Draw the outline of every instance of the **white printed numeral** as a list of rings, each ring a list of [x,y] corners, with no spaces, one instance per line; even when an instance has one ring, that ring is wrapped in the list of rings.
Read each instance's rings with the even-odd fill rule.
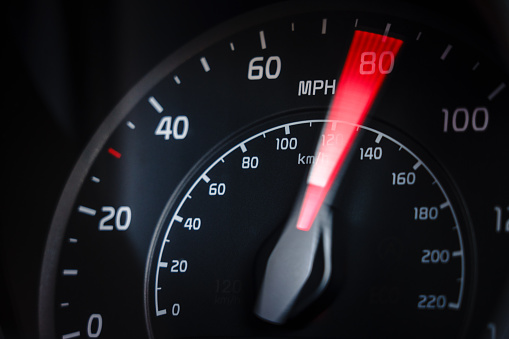
[[[188,266],[188,262],[185,260],[172,260],[172,265],[170,269],[170,272],[175,273],[183,273],[187,271]]]
[[[115,228],[119,231],[126,231],[129,227],[131,222],[132,216],[131,208],[127,206],[121,206],[117,209],[111,206],[103,206],[100,211],[107,213],[104,217],[100,219],[99,226],[99,231],[111,231]],[[107,223],[112,220],[114,221],[114,225],[108,224]]]
[[[261,80],[265,74],[266,79],[276,79],[279,77],[281,70],[281,60],[279,56],[272,56],[268,58],[264,66],[259,64],[254,64],[257,63],[263,62],[264,58],[260,56],[261,57],[255,57],[250,60],[248,68],[248,80]]]
[[[89,318],[87,325],[87,333],[88,337],[93,338],[97,338],[100,336],[102,329],[103,324],[103,320],[101,314],[92,314]]]
[[[376,70],[381,74],[387,74],[391,73],[394,67],[394,59],[395,57],[393,51],[384,51],[378,55],[374,52],[362,52],[361,57],[360,67],[359,71],[361,75],[370,75],[375,74]],[[389,62],[383,62],[387,60]]]
[[[176,140],[180,140],[185,139],[188,133],[189,129],[189,119],[185,116],[178,116],[174,119],[170,116],[163,116],[160,121],[155,131],[155,135],[159,136],[163,136],[165,140],[170,140],[171,136]]]
[[[452,116],[449,114],[449,110],[444,108],[441,110],[444,114],[443,132],[445,133],[450,131],[449,125],[451,126],[453,132],[465,132],[470,128],[476,132],[484,132],[488,128],[489,120],[489,113],[487,108],[483,107],[477,107],[471,112],[466,108],[458,108],[453,111]]]

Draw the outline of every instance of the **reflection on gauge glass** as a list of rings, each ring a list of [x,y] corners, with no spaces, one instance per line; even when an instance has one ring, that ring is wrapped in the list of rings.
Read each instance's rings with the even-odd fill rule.
[[[499,178],[509,171],[508,165],[488,156],[500,151],[499,137],[508,121],[505,79],[472,47],[458,39],[413,20],[380,13],[331,8],[285,4],[246,15],[209,32],[167,59],[135,87],[107,118],[90,143],[73,171],[55,214],[45,254],[40,297],[40,330],[44,337],[145,337],[228,336],[457,337],[465,333],[474,300],[476,268],[474,230],[484,218],[471,177]],[[341,130],[354,129],[344,162],[332,179],[336,191],[319,212],[320,229],[311,225],[307,243],[312,250],[290,252],[287,247],[278,255],[312,166],[324,166],[332,160],[316,150],[322,146],[341,147],[351,138]],[[340,90],[346,67],[356,80],[375,75],[384,75],[369,96],[347,81],[347,95],[353,103],[369,102],[366,121],[355,125],[345,116],[331,118],[328,113]],[[382,49],[356,42],[357,35],[374,35]],[[398,53],[383,48],[385,42],[401,41]],[[484,195],[482,201],[495,206],[500,196]],[[347,63],[353,45],[358,55]],[[268,314],[278,306],[283,310],[276,315]],[[279,288],[266,288],[275,281]],[[460,159],[471,159],[468,167]],[[290,291],[298,279],[297,290]]]

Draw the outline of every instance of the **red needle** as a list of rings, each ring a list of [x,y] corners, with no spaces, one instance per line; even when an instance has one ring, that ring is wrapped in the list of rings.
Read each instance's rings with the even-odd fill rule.
[[[307,232],[311,227],[355,139],[359,125],[363,123],[380,88],[387,74],[391,72],[394,66],[394,61],[403,41],[383,35],[361,31],[355,31],[354,35],[338,85],[328,115],[328,122],[321,133],[325,136],[323,143],[319,144],[315,153],[315,162],[308,176],[306,190],[297,223],[297,228]],[[326,145],[326,136],[332,135],[342,135],[342,143],[338,145]],[[337,125],[335,121],[342,121]]]

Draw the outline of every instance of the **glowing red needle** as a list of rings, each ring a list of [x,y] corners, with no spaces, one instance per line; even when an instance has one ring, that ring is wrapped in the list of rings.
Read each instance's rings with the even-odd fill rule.
[[[329,283],[332,269],[332,229],[334,216],[330,207],[324,203],[329,193],[329,197],[333,197],[331,190],[334,182],[356,137],[358,126],[362,124],[377,94],[386,75],[392,71],[396,55],[403,41],[385,36],[356,30],[328,116],[329,121],[322,132],[326,138],[331,134],[343,136],[342,145],[329,145],[322,143],[317,146],[314,164],[308,176],[302,197],[297,200],[282,233],[268,258],[254,311],[259,318],[275,324],[284,324],[289,318],[294,317],[311,304],[321,295]]]
[[[355,31],[354,36],[328,115],[328,122],[321,133],[326,136],[331,134],[342,135],[343,141],[341,145],[333,145],[319,144],[315,154],[315,162],[308,176],[306,190],[297,223],[297,228],[306,231],[310,229],[355,139],[358,130],[357,126],[362,125],[381,86],[387,74],[391,73],[394,66],[394,61],[403,41],[383,35],[361,31]],[[333,121],[342,121],[338,125]]]

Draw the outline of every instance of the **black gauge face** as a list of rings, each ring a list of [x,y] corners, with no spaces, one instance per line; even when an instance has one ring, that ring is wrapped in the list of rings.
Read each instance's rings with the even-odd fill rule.
[[[484,220],[496,214],[499,230],[505,226],[509,164],[502,154],[509,144],[503,136],[509,123],[506,78],[473,47],[459,39],[412,20],[380,13],[288,4],[239,18],[205,35],[167,59],[126,96],[99,129],[76,166],[58,206],[45,253],[40,300],[40,331],[44,337],[76,338],[254,336],[374,338],[379,337],[464,337],[473,309],[478,272],[475,237]],[[335,168],[317,216],[305,231],[294,227],[293,212],[309,204],[302,189],[312,187],[311,172],[329,167]],[[320,147],[332,147],[344,150],[344,163],[330,158]],[[365,100],[367,117],[353,124],[351,118]],[[358,41],[358,35],[369,35],[379,42],[380,49]],[[288,241],[290,233],[310,238],[297,247]],[[379,75],[377,86],[364,86],[364,80]],[[335,104],[341,91],[351,106]],[[396,52],[384,44],[397,40],[399,48]],[[340,107],[339,114],[331,117],[332,108]]]
[[[330,256],[334,271],[328,287],[333,301],[327,299],[314,305],[322,314],[307,325],[284,330],[278,328],[277,333],[288,335],[328,336],[331,332],[340,337],[356,336],[371,337],[378,335],[410,335],[408,328],[424,327],[423,336],[433,335],[437,327],[450,329],[451,337],[461,326],[464,293],[471,267],[465,268],[464,232],[468,230],[465,221],[459,221],[452,202],[441,184],[425,162],[419,158],[404,144],[379,130],[364,126],[352,153],[352,158],[345,173],[333,208],[332,249]],[[319,143],[341,143],[341,134],[320,134],[326,121],[318,119],[304,119],[292,113],[285,121],[244,138],[232,147],[222,150],[194,174],[176,200],[170,203],[168,215],[161,224],[147,278],[148,312],[154,337],[182,336],[189,335],[199,337],[209,335],[242,336],[254,333],[259,336],[270,336],[274,329],[268,326],[260,327],[259,320],[254,319],[253,310],[263,265],[268,259],[267,251],[288,217],[308,167],[328,160],[314,155],[314,146],[319,136]],[[196,316],[202,319],[200,327],[188,327]],[[408,325],[400,326],[402,318]]]

